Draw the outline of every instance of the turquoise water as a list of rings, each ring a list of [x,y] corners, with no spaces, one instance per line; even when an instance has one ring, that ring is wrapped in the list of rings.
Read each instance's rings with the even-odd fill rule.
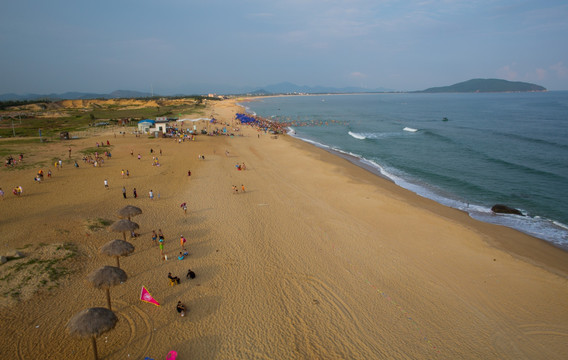
[[[264,98],[245,104],[250,111],[275,121],[328,122],[323,126],[292,126],[295,136],[321,147],[332,149],[355,156],[359,163],[372,167],[401,186],[446,205],[466,211],[474,218],[487,222],[505,225],[551,242],[568,250],[568,188],[568,92],[558,91],[541,93],[427,94],[386,94],[299,96]],[[527,216],[497,215],[490,211],[491,206],[500,203],[520,210]]]

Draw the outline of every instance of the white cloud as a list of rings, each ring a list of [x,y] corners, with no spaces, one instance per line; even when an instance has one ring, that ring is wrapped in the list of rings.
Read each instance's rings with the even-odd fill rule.
[[[542,80],[546,78],[547,76],[547,72],[546,70],[541,68],[537,68],[536,71],[536,75],[538,80]]]
[[[359,72],[351,72],[349,75],[350,78],[357,79],[362,79],[367,77],[367,75],[363,73]]]
[[[568,78],[568,68],[565,66],[564,66],[563,62],[559,62],[555,64],[550,66],[549,68],[555,72],[558,77],[564,79],[564,78]]]
[[[513,66],[515,66],[514,62],[512,65],[506,65],[500,68],[496,72],[498,77],[503,78],[510,81],[513,81],[518,79],[518,74],[514,69],[513,71]]]

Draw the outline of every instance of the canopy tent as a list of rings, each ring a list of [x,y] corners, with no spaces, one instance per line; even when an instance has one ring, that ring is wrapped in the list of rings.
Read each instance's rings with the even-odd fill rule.
[[[257,124],[261,123],[255,118],[242,113],[237,113],[235,116],[237,120],[239,120],[242,124],[249,123],[253,123]]]

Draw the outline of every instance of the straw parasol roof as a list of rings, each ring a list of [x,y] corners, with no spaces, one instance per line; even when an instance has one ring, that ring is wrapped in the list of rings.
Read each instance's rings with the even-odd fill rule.
[[[142,214],[142,210],[140,208],[130,205],[128,205],[118,211],[118,217],[122,219],[127,218],[129,221],[132,216],[136,216],[137,215]]]
[[[138,224],[127,219],[122,219],[113,223],[109,228],[111,231],[118,232],[122,232],[124,241],[126,241],[126,232],[133,231],[140,228]]]
[[[96,337],[114,328],[118,320],[117,316],[109,309],[98,307],[83,310],[72,317],[67,324],[67,329],[70,334],[82,337],[91,337],[92,341],[95,360],[98,359],[96,343]]]
[[[110,287],[118,285],[126,281],[127,277],[126,273],[121,269],[117,267],[111,266],[104,266],[95,270],[88,275],[87,278],[92,284],[95,288],[100,289],[104,289],[106,292],[107,302],[109,310],[111,310],[110,291]]]
[[[134,251],[135,248],[134,245],[126,241],[117,239],[109,242],[104,245],[100,250],[101,253],[110,256],[116,257],[117,267],[120,268],[119,257],[122,256],[126,256]]]

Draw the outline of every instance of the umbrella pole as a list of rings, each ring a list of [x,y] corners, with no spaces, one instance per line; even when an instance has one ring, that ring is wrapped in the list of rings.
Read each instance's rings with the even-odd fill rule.
[[[126,232],[123,232],[123,240],[126,241]]]
[[[97,360],[98,360],[97,348],[96,344],[96,340],[95,336],[92,336],[92,343],[94,355],[94,359]]]
[[[119,256],[116,256],[117,267],[120,268],[119,260]]]
[[[111,307],[110,293],[110,289],[108,288],[107,287],[106,292],[107,302],[109,310],[112,310]]]

